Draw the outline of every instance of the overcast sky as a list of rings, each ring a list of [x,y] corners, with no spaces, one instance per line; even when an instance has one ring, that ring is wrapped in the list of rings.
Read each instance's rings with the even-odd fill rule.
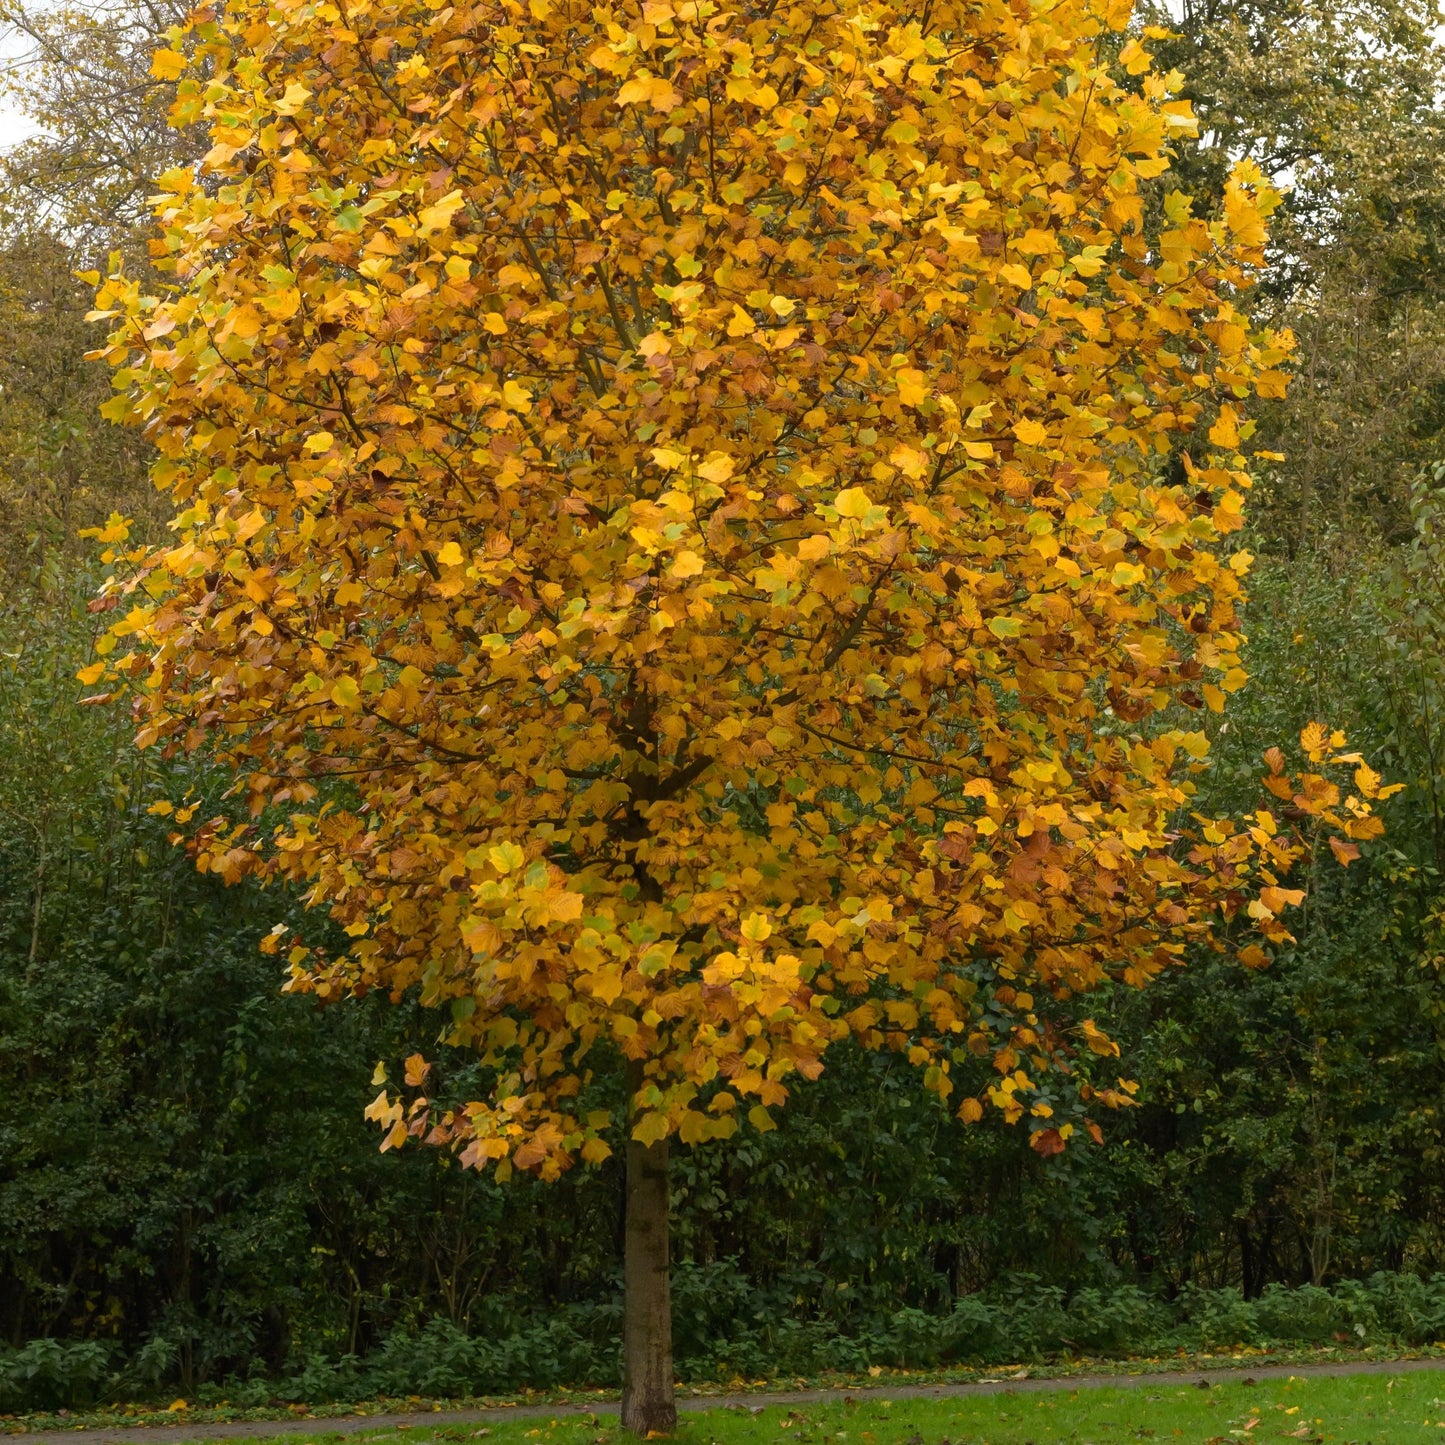
[[[33,133],[34,127],[14,109],[6,97],[0,97],[0,148],[7,147]],[[13,34],[0,35],[0,68],[9,69],[23,52],[23,47]]]
[[[24,117],[7,108],[0,107],[0,149],[6,148],[34,133],[35,127]]]

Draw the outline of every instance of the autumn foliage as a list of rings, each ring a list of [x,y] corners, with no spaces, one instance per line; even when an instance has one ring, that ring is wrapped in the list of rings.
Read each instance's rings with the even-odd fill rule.
[[[995,1106],[1049,1154],[1126,1096],[1107,1039],[1077,999],[1110,978],[1140,985],[1239,915],[1249,964],[1285,938],[1286,871],[1322,824],[1343,856],[1376,831],[1377,777],[1360,765],[1355,792],[1269,761],[1284,814],[1208,821],[1190,809],[1213,718],[1246,679],[1239,657],[1248,397],[1281,393],[1288,338],[1250,330],[1237,305],[1262,259],[1270,190],[1243,166],[1213,220],[1157,180],[1193,123],[1114,0],[807,1],[238,0],[178,31],[154,65],[179,83],[176,122],[211,127],[205,166],[161,178],[158,295],[117,269],[99,288],[121,418],[148,429],[177,512],[172,541],[148,551],[111,526],[114,624],[85,680],[132,697],[142,745],[204,751],[237,777],[234,815],[183,820],[202,869],[294,882],[352,937],[340,956],[273,934],[300,991],[415,990],[492,1070],[492,1092],[457,1109],[432,1108],[422,1058],[372,1105],[391,1145],[414,1135],[457,1147],[466,1163],[556,1172],[609,1154],[622,1120],[575,1104],[588,1070],[619,1055],[633,1064],[632,1138],[698,1142],[760,1127],[842,1039],[902,1051],[967,1122]],[[1302,740],[1312,766],[1340,762],[1343,739],[1314,727]]]

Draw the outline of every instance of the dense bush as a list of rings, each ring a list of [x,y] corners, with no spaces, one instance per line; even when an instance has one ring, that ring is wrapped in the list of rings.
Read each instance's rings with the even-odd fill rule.
[[[843,1333],[834,1320],[775,1316],[765,1299],[738,1298],[736,1272],[726,1263],[711,1271],[684,1271],[701,1290],[716,1273],[721,1289],[744,1307],[721,1328],[703,1332],[684,1312],[677,1365],[682,1378],[697,1381],[864,1370],[872,1366],[912,1369],[958,1365],[991,1366],[1078,1355],[1165,1355],[1179,1351],[1284,1348],[1325,1344],[1419,1346],[1445,1336],[1445,1279],[1381,1274],[1329,1288],[1271,1286],[1252,1302],[1235,1289],[1188,1289],[1170,1303],[1130,1285],[1065,1292],[1024,1274],[960,1300],[942,1316],[907,1308],[859,1322]],[[418,1330],[396,1329],[366,1355],[315,1355],[277,1376],[230,1377],[198,1388],[199,1402],[224,1398],[236,1405],[359,1400],[385,1396],[463,1397],[569,1385],[615,1386],[620,1380],[619,1300],[568,1306],[502,1331],[468,1333],[438,1318]],[[0,1408],[57,1408],[146,1393],[154,1374],[140,1358],[124,1361],[99,1341],[66,1344],[46,1338],[0,1356]]]

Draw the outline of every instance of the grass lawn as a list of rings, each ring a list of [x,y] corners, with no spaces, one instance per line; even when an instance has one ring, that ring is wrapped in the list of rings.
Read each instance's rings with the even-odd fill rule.
[[[1414,1445],[1418,1442],[1445,1442],[1445,1371],[1412,1374],[1269,1380],[1254,1384],[1233,1383],[1049,1390],[957,1399],[937,1399],[715,1409],[685,1414],[675,1439],[679,1445],[1046,1445],[1181,1440],[1196,1445],[1292,1440],[1361,1445]],[[581,1415],[525,1419],[488,1426],[417,1426],[345,1436],[335,1433],[285,1437],[289,1445],[354,1442],[370,1445],[480,1445],[626,1445],[614,1417]]]

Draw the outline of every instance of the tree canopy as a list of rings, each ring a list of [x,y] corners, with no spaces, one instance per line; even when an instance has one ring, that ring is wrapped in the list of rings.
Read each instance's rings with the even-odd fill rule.
[[[1266,814],[1180,838],[1206,734],[1187,719],[1240,686],[1238,600],[1248,554],[1227,554],[1248,482],[1240,398],[1279,390],[1286,338],[1248,329],[1237,302],[1261,259],[1272,192],[1249,166],[1232,176],[1214,221],[1170,193],[1160,234],[1146,237],[1141,189],[1193,124],[1136,39],[1119,59],[1142,83],[1125,89],[1101,63],[1099,41],[1128,18],[1122,5],[886,7],[588,8],[534,4],[231,7],[194,25],[195,56],[159,51],[156,73],[179,78],[176,123],[211,125],[204,173],[167,172],[158,213],[172,286],[156,295],[119,273],[100,287],[121,416],[149,427],[179,513],[174,544],[132,551],[101,673],[134,680],[143,743],[210,750],[237,773],[251,816],[205,822],[194,842],[203,868],[298,881],[356,940],[341,958],[289,944],[294,986],[329,995],[380,987],[450,1008],[446,1042],[475,1046],[495,1071],[491,1095],[442,1114],[382,1096],[374,1108],[397,1143],[410,1132],[546,1173],[607,1154],[612,1119],[573,1111],[591,1049],[606,1043],[641,1066],[635,1139],[723,1137],[744,1105],[758,1127],[840,1037],[904,1049],[945,1097],[968,1053],[993,1055],[997,1081],[958,1110],[1026,1115],[1046,1152],[1073,1133],[1070,1100],[1119,1102],[1115,1085],[1067,1062],[1114,1046],[1065,1004],[1109,976],[1141,983],[1243,903],[1276,941],[1293,843]],[[1335,785],[1274,778],[1275,790],[1308,813],[1338,804]],[[1379,828],[1355,797],[1337,824],[1359,838]],[[1305,741],[1316,764],[1341,745],[1318,728]]]

